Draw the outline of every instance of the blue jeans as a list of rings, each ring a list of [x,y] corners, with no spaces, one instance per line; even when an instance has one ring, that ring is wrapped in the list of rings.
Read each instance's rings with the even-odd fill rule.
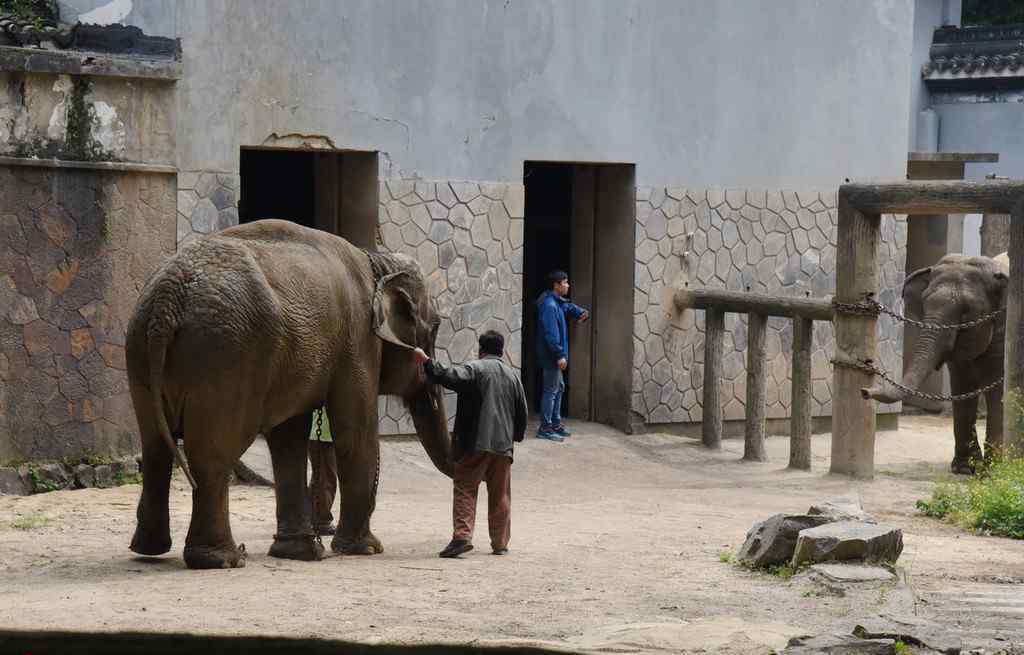
[[[556,365],[542,367],[542,392],[540,409],[541,413],[541,431],[550,430],[561,426],[561,405],[562,397],[565,387],[563,373]]]

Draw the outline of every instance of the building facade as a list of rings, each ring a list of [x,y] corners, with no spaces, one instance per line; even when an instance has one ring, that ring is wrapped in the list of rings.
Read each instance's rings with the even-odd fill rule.
[[[351,0],[329,3],[68,0],[57,3],[52,30],[8,29],[0,58],[0,239],[0,460],[131,451],[135,432],[123,365],[124,328],[143,278],[176,247],[217,229],[271,215],[336,232],[363,246],[406,252],[419,259],[444,316],[437,343],[440,358],[458,362],[474,355],[477,333],[493,327],[507,334],[509,357],[533,386],[532,306],[548,269],[569,269],[577,302],[593,307],[593,322],[575,329],[568,399],[570,414],[630,429],[677,429],[701,421],[703,316],[673,313],[665,291],[682,284],[779,294],[827,296],[835,289],[836,190],[845,180],[903,179],[908,141],[914,1],[868,3],[756,2],[426,1],[415,3]],[[728,316],[723,387],[726,420],[744,417],[746,328],[741,317]],[[790,325],[769,323],[769,418],[788,417]],[[895,303],[904,272],[906,220],[884,218],[883,302]],[[830,416],[832,332],[824,325],[816,331],[813,371],[816,416]],[[881,322],[880,363],[898,375],[902,336],[897,326]],[[399,401],[381,398],[381,434],[413,431]]]

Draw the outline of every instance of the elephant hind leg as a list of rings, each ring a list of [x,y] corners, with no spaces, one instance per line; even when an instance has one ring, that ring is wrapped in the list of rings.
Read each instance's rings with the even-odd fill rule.
[[[142,461],[143,487],[137,510],[137,526],[130,545],[132,551],[144,556],[156,556],[168,552],[172,546],[169,525],[169,490],[173,460],[173,454],[161,438],[156,427],[155,419],[147,409],[153,406],[148,391],[140,388],[132,388],[133,403],[136,408],[142,443]]]
[[[186,426],[185,449],[197,487],[193,492],[192,514],[184,552],[184,561],[189,568],[200,569],[244,567],[246,558],[244,546],[236,546],[230,526],[228,485],[234,465],[255,437],[255,430],[245,430],[243,420],[245,404],[239,399],[216,398],[213,403],[195,403],[186,409]],[[235,407],[236,411],[225,411],[223,407]]]

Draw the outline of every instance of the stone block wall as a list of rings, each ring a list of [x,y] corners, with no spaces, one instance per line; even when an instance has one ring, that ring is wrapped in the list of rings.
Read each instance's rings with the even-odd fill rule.
[[[0,166],[0,462],[84,456],[115,457],[137,453],[139,446],[125,368],[125,330],[144,280],[174,249],[175,176],[157,173],[113,172],[21,166]]]
[[[240,197],[240,179],[237,173],[206,171],[182,171],[178,173],[176,240],[179,247],[201,235],[221,230],[239,224],[238,205]]]
[[[477,336],[485,330],[494,329],[505,335],[507,358],[514,367],[520,367],[522,350],[522,282],[524,217],[524,186],[519,184],[459,182],[391,179],[380,183],[380,216],[378,240],[380,250],[405,253],[418,258],[442,318],[436,343],[438,360],[446,364],[463,362],[476,356]],[[405,434],[415,432],[411,420],[398,398],[380,398],[380,434]],[[449,422],[453,420],[455,407],[453,394],[446,394]]]
[[[632,409],[638,421],[650,424],[702,421],[704,311],[690,310],[680,315],[673,313],[669,299],[672,287],[688,279],[690,286],[779,295],[831,297],[835,287],[837,216],[835,190],[782,191],[660,188],[637,189],[633,380]],[[746,315],[726,314],[723,379],[719,383],[726,421],[745,418],[747,326]],[[790,417],[792,325],[789,319],[769,319],[767,341],[768,359],[767,414],[770,419]],[[893,308],[899,296],[904,273],[907,226],[905,216],[883,216],[882,228],[880,301]],[[831,324],[816,322],[812,358],[813,415],[831,416],[833,332]],[[898,377],[902,366],[902,328],[883,315],[879,321],[880,366]],[[898,406],[882,406],[880,411],[895,411]]]

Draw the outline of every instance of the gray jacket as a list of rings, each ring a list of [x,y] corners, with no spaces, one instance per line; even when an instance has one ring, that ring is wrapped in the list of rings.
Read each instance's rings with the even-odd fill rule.
[[[497,356],[487,356],[465,364],[446,367],[433,360],[428,360],[424,366],[428,379],[458,393],[458,400],[454,431],[456,461],[473,452],[489,452],[512,456],[514,442],[523,441],[527,419],[527,406],[522,384],[515,370]]]

